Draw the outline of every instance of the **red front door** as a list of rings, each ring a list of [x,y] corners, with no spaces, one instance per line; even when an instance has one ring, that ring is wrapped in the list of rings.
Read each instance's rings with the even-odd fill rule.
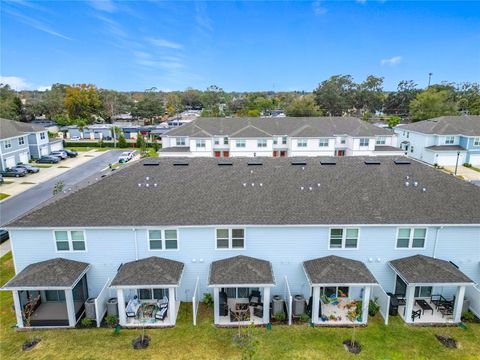
[[[223,157],[229,157],[229,151],[223,151]]]
[[[337,156],[341,157],[345,156],[345,150],[337,150],[336,153],[337,151]]]
[[[221,157],[221,152],[219,151],[214,151],[214,156],[218,158]]]
[[[273,157],[277,157],[277,151],[273,151]]]
[[[280,151],[280,157],[285,157],[286,155],[286,151]]]

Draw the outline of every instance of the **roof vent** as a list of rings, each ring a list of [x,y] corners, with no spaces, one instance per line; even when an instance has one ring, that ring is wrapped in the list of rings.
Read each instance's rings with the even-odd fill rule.
[[[367,165],[380,165],[381,163],[380,161],[376,160],[366,160],[364,163]]]
[[[336,165],[336,161],[332,160],[324,160],[319,162],[321,163],[319,164],[324,165]]]
[[[293,160],[292,162],[291,160],[291,165],[299,166],[303,166],[307,165],[306,161],[300,160]]]
[[[454,267],[458,269],[460,267],[454,263],[455,262],[449,261],[449,263],[451,263]]]
[[[152,163],[154,162],[147,162],[142,165],[144,166],[159,166],[159,163],[158,162]]]
[[[397,165],[410,165],[411,163],[410,161],[406,160],[394,160],[394,163]]]
[[[173,166],[187,166],[190,164],[187,162],[175,162],[174,161]]]
[[[233,166],[233,162],[231,161],[220,161],[222,162],[218,162],[218,166]]]
[[[262,162],[256,161],[249,161],[247,164],[247,166],[262,166],[263,164]]]

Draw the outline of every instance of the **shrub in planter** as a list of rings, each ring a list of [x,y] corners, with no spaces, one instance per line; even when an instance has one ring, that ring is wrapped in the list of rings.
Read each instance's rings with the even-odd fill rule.
[[[373,316],[372,317],[376,315],[379,309],[379,306],[374,300],[370,300],[369,304],[369,308],[368,310],[369,316]]]
[[[80,322],[81,326],[87,328],[91,327],[93,324],[93,320],[88,318],[83,318]]]
[[[118,318],[114,315],[107,315],[105,319],[106,323],[108,326],[113,328],[114,327],[118,324]]]
[[[278,312],[274,314],[274,319],[277,321],[281,322],[285,321],[286,317],[285,313],[282,311],[280,312]]]

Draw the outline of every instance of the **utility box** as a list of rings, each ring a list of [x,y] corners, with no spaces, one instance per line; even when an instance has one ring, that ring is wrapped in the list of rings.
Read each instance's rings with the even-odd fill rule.
[[[295,295],[293,301],[293,316],[299,316],[305,313],[305,299],[303,295]]]
[[[96,319],[95,300],[95,298],[88,298],[85,303],[85,314],[86,318],[94,320]]]
[[[110,315],[118,317],[118,302],[117,298],[113,297],[107,300],[107,315],[111,316]]]
[[[284,301],[280,295],[275,295],[272,300],[273,304],[272,311],[272,315],[275,316],[275,314],[280,313],[284,313]]]

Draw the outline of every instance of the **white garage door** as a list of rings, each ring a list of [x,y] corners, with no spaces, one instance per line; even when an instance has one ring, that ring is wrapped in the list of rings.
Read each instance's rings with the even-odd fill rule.
[[[21,152],[19,156],[20,162],[24,164],[28,164],[29,160],[28,152]]]
[[[469,163],[473,165],[474,166],[480,166],[480,154],[471,154],[470,157]]]
[[[50,150],[51,152],[56,151],[64,149],[63,148],[62,142],[58,142],[58,143],[51,144],[50,146]]]
[[[47,155],[48,155],[49,151],[48,150],[48,146],[44,146],[46,147],[42,147],[41,150],[41,154],[42,156]]]
[[[457,154],[455,153],[447,153],[445,154],[439,153],[437,159],[437,161],[438,165],[443,166],[455,166],[457,161]],[[458,159],[458,163],[459,165],[463,165],[465,157],[465,153],[461,153]]]
[[[7,168],[11,168],[17,165],[15,161],[15,157],[14,156],[12,157],[6,158],[5,160],[5,164]]]

